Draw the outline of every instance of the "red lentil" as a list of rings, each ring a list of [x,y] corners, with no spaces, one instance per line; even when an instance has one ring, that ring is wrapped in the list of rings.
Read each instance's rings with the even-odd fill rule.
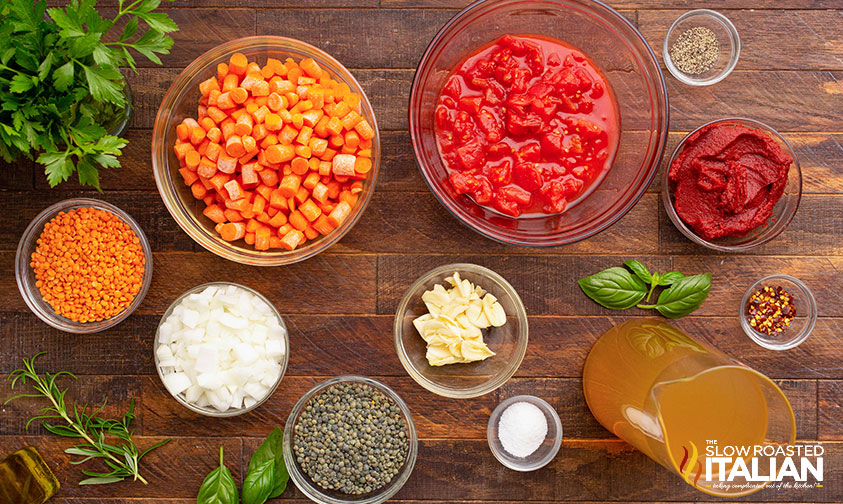
[[[79,208],[59,213],[46,224],[37,242],[36,250],[32,253],[30,265],[35,273],[36,283],[44,300],[52,306],[56,313],[71,320],[84,323],[104,320],[119,314],[132,302],[142,286],[146,258],[139,238],[125,221],[108,211],[91,208]]]

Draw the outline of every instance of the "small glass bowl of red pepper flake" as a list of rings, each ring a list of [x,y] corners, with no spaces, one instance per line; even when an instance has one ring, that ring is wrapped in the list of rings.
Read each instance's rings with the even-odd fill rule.
[[[792,276],[783,274],[775,274],[760,279],[748,288],[741,301],[740,318],[742,329],[753,341],[763,347],[774,350],[785,350],[793,348],[805,341],[812,332],[817,320],[817,306],[814,296],[804,282]]]

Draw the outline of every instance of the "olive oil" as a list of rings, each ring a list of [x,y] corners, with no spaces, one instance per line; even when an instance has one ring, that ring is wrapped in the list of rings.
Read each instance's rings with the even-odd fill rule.
[[[59,482],[34,447],[26,447],[9,455],[0,461],[0,503],[7,504],[42,504],[58,492],[60,486]]]

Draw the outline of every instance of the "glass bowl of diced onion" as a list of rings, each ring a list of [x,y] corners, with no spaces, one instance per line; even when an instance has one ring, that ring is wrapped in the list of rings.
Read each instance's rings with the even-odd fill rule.
[[[445,397],[462,398],[478,397],[499,388],[515,374],[525,356],[528,340],[528,322],[524,305],[514,288],[502,276],[487,268],[472,264],[448,264],[436,268],[426,273],[410,286],[398,306],[394,321],[394,338],[398,357],[408,374],[425,389]],[[478,317],[487,319],[480,324],[483,342],[493,355],[477,354],[473,344],[467,350],[482,359],[471,362],[454,362],[450,356],[443,358],[440,345],[429,345],[420,332],[431,322],[429,315],[438,311],[436,297],[443,302],[447,296],[455,298],[464,306],[439,312],[446,318],[458,312],[462,314],[453,317],[455,323],[466,327],[479,325],[473,321]],[[445,328],[441,334],[446,340],[453,330]],[[490,301],[499,305],[498,310],[490,310]],[[503,314],[503,320],[492,320],[499,317],[495,312],[501,310]],[[456,273],[459,282],[454,283]],[[446,296],[446,291],[455,291]]]
[[[363,89],[351,73],[339,61],[320,49],[298,40],[277,36],[252,36],[229,41],[211,49],[189,64],[174,81],[165,95],[155,119],[152,140],[152,165],[157,187],[166,207],[181,228],[202,247],[226,259],[245,264],[264,266],[278,266],[305,260],[325,250],[337,242],[359,221],[373,194],[381,160],[378,128],[373,109]],[[327,234],[308,241],[292,250],[277,249],[259,250],[241,240],[225,241],[215,229],[215,223],[202,213],[205,207],[202,201],[194,198],[190,186],[185,184],[179,172],[180,164],[173,150],[177,136],[176,127],[186,118],[196,116],[200,94],[199,84],[217,73],[217,64],[228,62],[234,53],[242,53],[251,61],[258,61],[261,65],[269,58],[284,60],[289,57],[297,61],[310,57],[337,81],[346,84],[352,92],[360,96],[359,113],[369,124],[374,132],[371,150],[372,166],[350,213],[340,225]]]
[[[181,404],[193,412],[212,417],[230,417],[246,413],[260,406],[274,393],[284,376],[289,358],[289,335],[284,320],[272,303],[258,292],[242,285],[226,282],[211,282],[189,289],[173,302],[164,314],[157,328],[153,346],[156,369],[166,389]],[[214,353],[213,344],[220,344]],[[211,308],[202,312],[200,308]],[[200,381],[199,374],[205,375]]]

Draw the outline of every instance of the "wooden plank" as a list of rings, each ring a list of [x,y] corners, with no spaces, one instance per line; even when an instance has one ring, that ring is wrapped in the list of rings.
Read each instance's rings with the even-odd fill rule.
[[[405,70],[350,69],[362,86],[374,108],[379,128],[390,130],[407,128],[407,100],[414,70]],[[140,68],[136,74],[129,74],[128,78],[134,92],[135,113],[130,124],[130,128],[152,128],[156,114],[166,92],[181,70],[176,68]]]
[[[23,190],[32,189],[34,184],[35,162],[24,157],[22,157],[10,163],[0,159],[0,191],[7,190]],[[43,176],[43,167],[41,167],[42,178]]]
[[[819,410],[818,427],[818,439],[822,440],[837,439],[843,438],[843,381],[837,380],[820,380],[818,383],[818,406]]]
[[[690,130],[714,118],[739,115],[746,116],[765,122],[780,131],[795,131],[804,132],[825,131],[838,132],[839,118],[843,113],[843,102],[838,98],[843,91],[839,83],[843,76],[843,72],[815,71],[735,71],[722,85],[692,88],[668,77],[666,81],[671,105],[671,127],[675,129]],[[406,107],[414,70],[386,69],[351,69],[374,106],[379,128],[387,130],[402,130],[408,128]],[[130,125],[134,128],[151,128],[156,113],[164,94],[179,72],[171,68],[149,68],[128,76],[135,93],[136,113]],[[630,127],[643,128],[642,117],[630,117]],[[618,82],[632,77],[616,71]],[[726,89],[742,89],[740,93],[727,93]],[[779,93],[780,89],[789,89],[787,94]],[[788,110],[789,114],[781,114],[781,110]]]
[[[696,313],[700,315],[736,315],[742,296],[750,285],[766,274],[779,273],[789,274],[799,278],[808,285],[816,298],[819,314],[823,316],[840,316],[843,312],[843,294],[839,287],[843,278],[843,258],[835,257],[755,257],[734,255],[732,256],[712,256],[674,257],[673,266],[676,270],[690,273],[699,272],[713,272],[714,276],[709,297]]]
[[[438,30],[453,16],[454,12],[430,9],[414,10],[381,9],[377,10],[349,9],[315,10],[309,9],[263,9],[257,19],[257,34],[278,34],[278,26],[284,26],[284,36],[298,39],[311,44],[329,53],[347,67],[354,68],[415,68],[422,54]],[[343,26],[334,30],[312,29],[317,26]]]
[[[139,434],[143,434],[143,420],[141,414],[141,379],[137,376],[113,375],[78,375],[78,380],[73,380],[67,377],[59,379],[60,389],[69,389],[66,396],[67,404],[81,406],[87,404],[89,413],[102,405],[107,398],[107,403],[101,414],[102,417],[119,419],[129,411],[130,402],[134,398],[136,419],[132,423],[132,428]],[[26,422],[39,414],[38,411],[50,403],[46,398],[21,398],[0,407],[4,419],[0,426],[0,435],[51,435],[42,426],[40,421],[32,422],[28,430],[25,429]],[[0,406],[17,393],[31,393],[32,389],[28,383],[24,386],[19,385],[13,390],[9,387],[5,374],[3,383],[0,387]],[[35,369],[41,374],[45,372],[55,372],[60,370],[42,365],[40,358],[36,363]],[[62,424],[62,421],[50,421],[54,424]],[[65,360],[64,366],[69,366]]]
[[[780,9],[784,8],[793,9],[828,9],[840,7],[834,0],[796,0],[790,1],[785,4],[777,0],[743,0],[739,5],[732,0],[679,0],[675,1],[665,0],[613,0],[607,4],[616,9],[669,9],[684,10],[700,8],[719,9]],[[472,0],[381,0],[381,7],[388,8],[434,8],[461,9],[471,4]]]
[[[159,8],[166,11],[170,14],[175,11],[200,8],[219,7],[225,7],[231,9],[257,9],[289,7],[301,7],[301,2],[294,0],[181,0],[177,2],[162,2]],[[313,8],[325,8],[346,7],[373,8],[378,6],[378,0],[310,0],[307,5]],[[116,7],[119,0],[99,0],[98,6]],[[66,0],[47,0],[47,4],[51,6],[66,6]]]
[[[784,254],[812,256],[840,255],[843,251],[843,243],[839,240],[843,231],[843,216],[840,212],[843,196],[839,195],[803,195],[798,210],[788,227],[772,241],[748,251],[751,254]],[[698,254],[709,250],[704,247],[696,244],[685,237],[672,223],[664,210],[663,203],[660,197],[659,201],[660,252],[666,254]]]
[[[382,255],[378,257],[378,299],[377,314],[394,314],[400,300],[413,282],[427,271],[444,264],[469,262],[488,267],[503,276],[517,290],[529,315],[564,314],[595,315],[609,315],[613,313],[601,307],[586,297],[579,288],[576,281],[580,278],[597,272],[605,268],[621,264],[624,259],[617,257],[591,256],[572,257],[554,256],[539,256],[469,255],[447,255]],[[669,258],[645,256],[639,259],[655,270],[662,271],[669,268]],[[643,310],[634,309],[624,315],[645,314]]]
[[[122,482],[118,484],[79,486],[78,482],[85,477],[81,472],[80,466],[71,465],[70,461],[79,458],[65,454],[63,450],[74,445],[74,440],[65,437],[15,436],[0,436],[0,453],[9,453],[23,446],[34,446],[61,483],[61,498],[77,498],[108,499],[126,497],[150,499],[157,498],[190,498],[194,499],[205,476],[219,465],[219,447],[223,444],[226,464],[239,484],[242,479],[242,440],[235,438],[173,438],[170,442],[148,454],[142,461],[140,472],[150,482],[147,486],[139,482]],[[135,442],[142,449],[163,440],[163,438],[135,436]],[[91,468],[100,466],[93,464]]]
[[[843,20],[843,11],[833,10],[736,10],[726,13],[739,33],[741,41],[741,52],[737,68],[757,70],[783,69],[792,70],[814,69],[843,70],[843,32],[839,28]],[[668,29],[679,13],[674,10],[640,10],[638,18],[639,28],[655,51],[658,58],[662,60],[662,45]]]
[[[239,264],[217,257],[209,252],[191,253],[154,253],[154,271],[152,283],[146,297],[137,310],[136,314],[154,314],[161,316],[173,301],[187,289],[211,281],[226,281],[239,283],[254,288],[270,299],[283,314],[294,313],[365,313],[375,311],[375,256],[357,255],[353,256],[323,254],[303,262],[281,268],[258,268]],[[14,282],[4,282],[0,287],[0,300],[7,311],[23,311],[27,309]],[[14,259],[14,252],[0,252],[0,264],[11,272]],[[343,282],[331,282],[330,278],[345,278]]]
[[[155,375],[151,345],[161,315],[134,315],[114,329],[85,336],[85,345],[78,345],[79,337],[50,328],[30,313],[2,312],[0,316],[0,339],[16,350],[0,354],[0,373],[7,373],[20,366],[20,359],[42,351],[48,352],[38,360],[44,370],[53,371],[64,369],[80,374],[112,374]],[[328,377],[345,374],[360,374],[404,377],[406,373],[396,356],[392,334],[393,315],[286,315],[292,349],[286,376],[307,376]],[[843,379],[843,350],[839,348],[837,336],[843,329],[843,319],[820,318],[811,337],[796,349],[787,352],[773,353],[757,345],[743,334],[736,317],[701,317],[693,315],[674,322],[679,328],[773,378],[828,379]],[[607,330],[631,317],[621,313],[610,316],[530,316],[530,341],[526,355],[516,375],[523,378],[555,377],[580,378],[586,357],[595,341]],[[89,348],[101,349],[95,354]]]
[[[111,192],[99,193],[93,190],[80,191],[40,190],[36,192],[6,192],[5,196],[7,201],[5,208],[14,215],[19,216],[0,229],[0,250],[15,250],[26,227],[37,214],[54,203],[67,199],[80,197],[97,199],[109,202],[124,210],[136,220],[147,236],[153,251],[170,250],[193,250],[194,245],[192,239],[181,230],[165,208],[161,199],[157,194],[150,192]]]
[[[358,224],[342,240],[334,252],[423,253],[462,253],[467,254],[486,253],[520,255],[569,254],[591,254],[656,253],[658,249],[657,211],[658,197],[652,194],[645,194],[628,214],[608,229],[586,240],[565,246],[550,248],[534,249],[500,244],[484,237],[466,227],[444,208],[432,193],[410,193],[384,192],[375,194],[371,203]],[[635,229],[636,233],[630,233],[629,229]]]

